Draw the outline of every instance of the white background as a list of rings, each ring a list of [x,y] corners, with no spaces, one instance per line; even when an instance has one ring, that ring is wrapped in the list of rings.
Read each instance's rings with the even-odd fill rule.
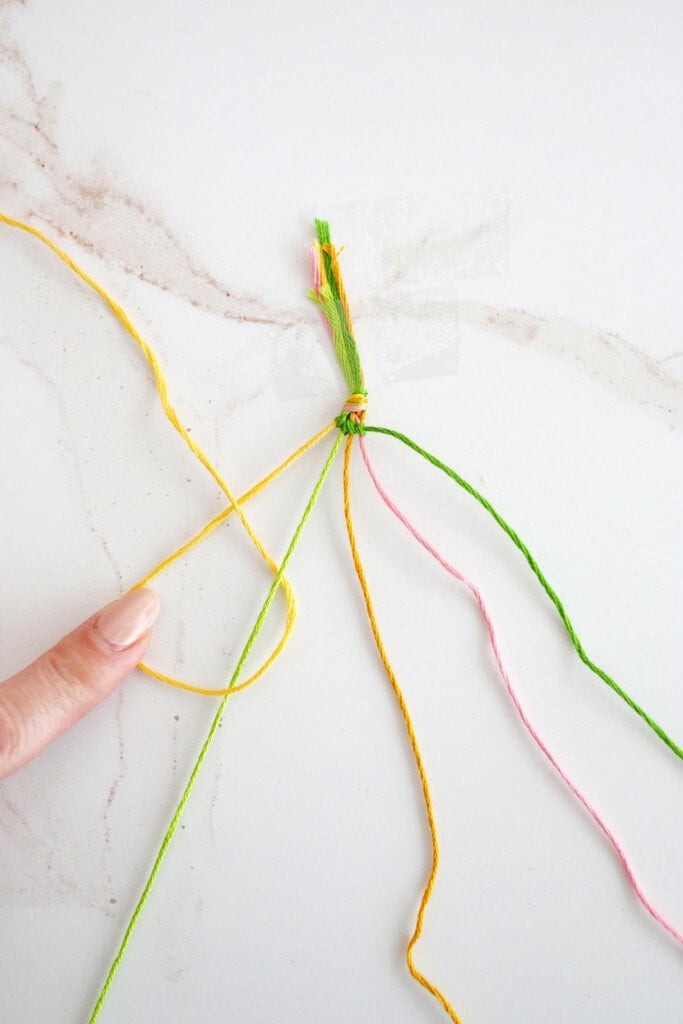
[[[342,258],[370,393],[369,421],[404,429],[480,487],[523,536],[565,602],[588,651],[680,741],[683,737],[681,469],[683,412],[683,245],[681,13],[678,3],[446,2],[252,3],[0,2],[0,208],[49,232],[118,297],[160,356],[181,417],[240,492],[337,413],[346,395],[315,310],[305,297],[313,216],[329,217]],[[445,1014],[409,977],[401,957],[430,859],[420,793],[400,719],[373,648],[345,543],[338,464],[291,568],[300,608],[295,638],[271,675],[232,701],[102,1015],[103,1022],[438,1023]],[[387,517],[357,461],[352,479],[359,538],[385,639],[412,710],[432,782],[443,851],[442,869],[416,960],[469,1024],[679,1024],[683,1016],[683,952],[638,905],[614,853],[528,740],[505,696],[472,601]],[[0,676],[8,675],[137,579],[222,507],[221,496],[163,418],[146,364],[101,303],[37,241],[4,227],[0,233],[0,522]],[[1,1018],[16,1024],[85,1022],[212,716],[214,704],[136,674],[106,704],[0,788]],[[467,495],[387,438],[369,440],[380,478],[448,557],[480,584],[495,617],[506,662],[533,721],[624,842],[655,905],[682,928],[683,767],[612,693],[581,666],[549,603],[512,545]],[[158,667],[211,686],[228,678],[269,582],[237,523],[231,523],[158,582],[164,606],[149,659]],[[253,521],[275,553],[282,553],[324,457],[322,445],[252,506]],[[282,625],[277,602],[260,653]]]

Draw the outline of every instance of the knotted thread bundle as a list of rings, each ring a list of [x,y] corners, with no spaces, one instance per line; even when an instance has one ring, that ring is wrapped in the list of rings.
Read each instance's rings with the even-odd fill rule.
[[[367,434],[378,433],[393,437],[445,474],[472,497],[488,513],[518,549],[555,608],[573,646],[582,662],[636,713],[678,758],[683,759],[683,750],[626,691],[588,656],[560,599],[547,580],[526,544],[481,493],[443,462],[397,430],[365,423],[368,397],[338,258],[326,221],[316,221],[317,237],[312,249],[313,287],[309,294],[320,309],[350,394],[338,416],[238,499],[214,465],[182,425],[169,398],[167,386],[159,362],[124,310],[70,257],[36,228],[0,213],[0,222],[30,233],[49,247],[88,285],[98,293],[136,343],[149,364],[164,412],[200,463],[209,472],[228,499],[228,507],[134,585],[144,586],[236,513],[257,552],[272,570],[274,578],[226,687],[210,688],[179,680],[142,663],[139,668],[163,682],[201,694],[221,697],[206,739],[200,751],[89,1018],[89,1024],[97,1020],[174,835],[187,802],[231,696],[256,682],[273,664],[285,648],[296,619],[296,606],[292,588],[284,575],[340,448],[344,444],[343,473],[344,516],[351,554],[377,651],[400,709],[421,786],[432,849],[431,864],[405,954],[409,973],[436,999],[453,1023],[461,1021],[445,994],[415,966],[414,951],[424,927],[426,910],[434,888],[440,861],[434,808],[423,758],[408,709],[382,637],[354,531],[351,497],[351,455],[357,440],[363,462],[382,502],[426,551],[472,594],[481,614],[493,654],[504,685],[527,732],[612,845],[641,904],[681,944],[683,935],[654,908],[645,894],[620,843],[602,817],[565,772],[527,716],[503,662],[492,619],[479,589],[440,554],[389,496],[379,480],[368,451]],[[325,459],[320,473],[279,564],[272,558],[247,519],[242,506],[336,427],[339,431]],[[241,683],[239,679],[246,661],[280,588],[286,601],[285,627],[277,645],[257,671]]]

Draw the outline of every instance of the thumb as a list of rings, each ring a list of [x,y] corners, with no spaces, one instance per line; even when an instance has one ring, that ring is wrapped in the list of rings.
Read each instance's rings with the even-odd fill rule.
[[[150,639],[150,629],[158,614],[159,603],[156,594],[148,589],[137,589],[123,596],[86,621],[31,664],[0,685],[0,780],[15,771],[36,755],[50,742],[103,700],[132,670],[142,657]]]

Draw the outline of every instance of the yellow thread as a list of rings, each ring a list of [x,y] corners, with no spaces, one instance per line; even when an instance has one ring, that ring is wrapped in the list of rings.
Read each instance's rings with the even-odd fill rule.
[[[346,401],[345,405],[360,405],[367,406],[368,402],[367,396],[361,393],[354,393],[349,396]]]
[[[325,262],[322,258],[323,247],[319,241],[315,240],[313,244],[314,249],[317,251],[318,257],[318,269],[320,277],[320,285],[323,287],[329,283],[326,271]]]
[[[432,846],[432,862],[429,877],[423,892],[413,932],[406,949],[406,963],[413,978],[432,994],[455,1024],[463,1024],[446,997],[414,966],[413,951],[423,931],[425,912],[433,891],[438,871],[439,859],[439,846],[430,788],[421,752],[406,702],[394,671],[390,663],[381,637],[354,532],[350,502],[349,472],[353,435],[348,435],[344,455],[343,480],[344,511],[347,530],[354,566],[362,591],[368,618],[377,650],[397,700],[407,733],[420,781]]]
[[[211,475],[230,502],[256,549],[275,575],[278,571],[278,567],[265,548],[244,514],[239,501],[235,498],[226,482],[200,447],[192,438],[181,422],[168,397],[167,385],[159,362],[155,354],[139,333],[123,308],[66,253],[39,230],[28,224],[0,213],[0,222],[24,231],[40,240],[60,258],[68,267],[101,297],[141,350],[152,371],[156,387],[165,415],[196,457]],[[280,581],[287,604],[287,616],[284,630],[279,644],[256,676],[260,675],[275,659],[289,640],[296,616],[296,606],[293,591],[288,580],[283,576]],[[161,681],[172,682],[171,678],[154,673]]]
[[[221,696],[228,693],[233,694],[245,689],[262,676],[278,657],[285,645],[289,613],[289,608],[285,631],[281,639],[268,658],[255,673],[240,685],[222,689],[204,688],[187,683],[158,671],[143,662],[139,663],[138,667],[147,674],[161,681],[185,690],[209,696]],[[175,561],[198,544],[235,511],[234,506],[230,506],[205,525],[201,531],[161,562],[135,585],[132,589],[137,589],[146,585]],[[279,466],[238,499],[240,504],[244,504],[259,493],[296,460],[330,432],[335,426],[334,422],[325,427],[292,454]]]
[[[163,560],[130,589],[137,589],[145,586],[172,564],[176,560],[181,557],[199,543],[231,515],[235,508],[231,505],[212,519],[192,538]],[[259,493],[295,461],[335,428],[336,424],[332,422],[322,429],[302,445],[283,462],[238,499],[240,504],[244,504]]]

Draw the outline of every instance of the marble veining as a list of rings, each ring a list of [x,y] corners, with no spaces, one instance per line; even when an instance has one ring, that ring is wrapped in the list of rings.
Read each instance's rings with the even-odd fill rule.
[[[151,200],[134,195],[124,184],[126,172],[101,158],[87,169],[66,166],[58,142],[59,83],[45,96],[38,95],[28,61],[12,37],[10,11],[25,0],[5,0],[0,7],[0,61],[21,86],[21,102],[0,104],[0,194],[4,208],[49,229],[58,238],[74,241],[80,248],[204,312],[238,322],[265,325],[285,333],[276,345],[299,343],[286,337],[293,327],[316,323],[316,311],[302,312],[301,307],[273,308],[267,295],[238,294],[203,263],[200,256],[191,250]],[[467,263],[467,253],[491,235],[491,222],[486,221],[454,235],[418,235],[411,244],[384,248],[386,287],[381,293],[354,298],[355,316],[360,331],[372,332],[372,322],[378,318],[398,325],[407,317],[424,325],[462,322],[527,346],[535,346],[575,366],[627,400],[646,408],[670,426],[679,427],[683,414],[683,379],[663,366],[678,359],[678,350],[657,362],[627,340],[606,328],[528,310],[493,306],[453,298],[421,300],[413,294],[408,302],[397,290],[410,269],[421,263],[448,263],[456,249],[464,267]],[[420,370],[418,357],[401,358],[405,365],[398,380],[453,372],[453,360],[439,360],[438,349],[422,362],[430,370]]]
[[[451,438],[469,478],[499,496],[603,662],[679,738],[677,672],[680,543],[676,524],[683,397],[683,347],[669,290],[681,225],[677,180],[680,64],[664,2],[638,0],[616,19],[610,5],[478,5],[352,3],[331,18],[312,18],[305,4],[122,3],[107,22],[107,7],[65,0],[57,15],[47,0],[0,0],[0,210],[42,228],[121,298],[161,356],[183,415],[232,483],[272,464],[300,426],[301,399],[340,395],[338,372],[314,307],[307,301],[306,226],[315,212],[330,218],[337,243],[347,245],[345,271],[371,394],[386,408],[430,417],[422,441],[445,455]],[[398,943],[428,859],[417,787],[353,587],[333,476],[292,571],[301,612],[294,643],[278,668],[282,686],[265,683],[234,702],[181,825],[115,993],[120,1019],[136,1020],[153,1004],[160,1020],[219,1019],[226,1003],[241,1021],[432,1020],[435,1011],[404,975]],[[633,902],[618,869],[569,798],[563,800],[514,729],[464,605],[433,585],[359,497],[358,520],[383,627],[404,676],[438,799],[444,864],[418,960],[452,995],[465,1023],[650,1020],[675,1024],[681,1000],[680,958]],[[60,597],[88,612],[90,596],[118,591],[211,516],[220,499],[167,430],[135,347],[121,344],[105,310],[77,314],[37,258],[34,281],[29,240],[2,234],[3,255],[27,290],[2,313],[3,386],[26,422],[4,422],[3,439],[22,429],[21,451],[0,443],[22,501],[3,495],[0,643],[13,657],[72,620]],[[0,887],[3,996],[11,1020],[81,1020],[206,733],[215,706],[138,676],[25,770],[0,786]],[[388,481],[467,564],[480,569],[512,671],[554,744],[611,820],[667,913],[680,924],[679,771],[585,679],[520,561],[471,509],[455,519],[445,491],[413,492],[397,471],[405,453],[386,443]],[[160,585],[168,614],[157,635],[160,667],[200,679],[199,652],[229,662],[259,580],[240,548],[207,549],[204,563],[181,564]],[[254,503],[254,518],[275,551],[285,536],[315,455]],[[214,254],[222,238],[201,226],[222,201],[228,250],[246,256],[230,270]],[[269,226],[281,256],[270,288],[258,263],[261,225]],[[528,454],[524,439],[550,404],[548,381],[560,400]],[[524,376],[521,402],[497,369]],[[34,447],[40,475],[24,476],[23,453]],[[580,403],[580,449],[566,423]],[[44,335],[31,336],[33,294]],[[31,617],[41,597],[41,633]],[[623,274],[612,261],[625,245]]]

